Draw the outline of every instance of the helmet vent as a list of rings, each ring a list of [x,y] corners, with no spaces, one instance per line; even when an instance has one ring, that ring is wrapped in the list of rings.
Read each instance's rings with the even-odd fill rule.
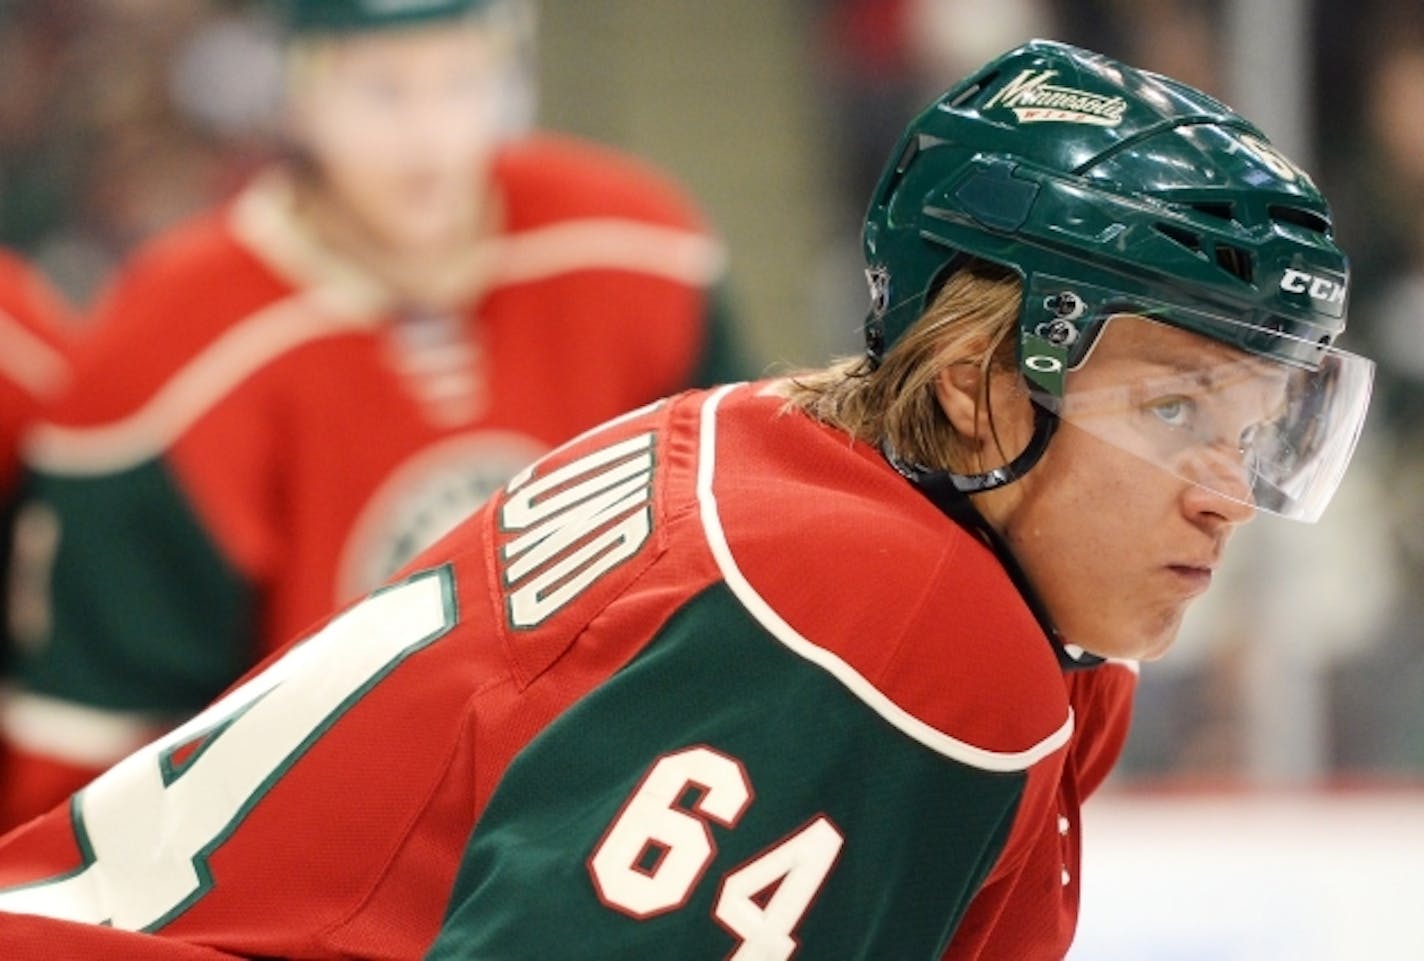
[[[997,71],[979,79],[967,87],[952,99],[947,105],[951,108],[958,108],[972,100],[997,78]]]
[[[1199,212],[1224,221],[1230,221],[1235,220],[1233,204],[1224,202],[1195,202],[1188,205],[1193,209]]]
[[[1153,225],[1157,231],[1168,238],[1198,254],[1202,253],[1201,237],[1194,232],[1172,224],[1159,222]]]
[[[1220,244],[1215,248],[1216,262],[1220,268],[1247,283],[1251,283],[1253,274],[1253,261],[1249,252],[1230,245]]]
[[[1273,205],[1268,208],[1268,215],[1275,221],[1299,227],[1327,236],[1331,235],[1331,225],[1328,219],[1314,211],[1295,207],[1280,205]]]

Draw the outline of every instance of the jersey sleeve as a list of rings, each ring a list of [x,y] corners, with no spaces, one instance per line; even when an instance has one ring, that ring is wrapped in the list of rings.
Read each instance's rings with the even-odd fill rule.
[[[15,523],[20,476],[19,451],[22,434],[42,408],[68,385],[78,344],[72,309],[39,272],[12,255],[0,253],[0,571],[6,572],[7,584],[16,585],[0,595],[0,623],[9,624],[13,617],[26,613],[20,604],[11,609],[11,597],[25,582],[21,570],[12,571],[12,554],[16,537],[33,531],[33,525],[18,529]],[[67,794],[75,779],[64,765],[31,767],[0,740],[0,830],[19,818],[4,813],[13,788],[35,788],[47,802]],[[0,646],[0,673],[9,674],[12,655],[8,641]],[[49,805],[17,799],[19,811],[36,812]]]
[[[162,385],[189,346],[169,342],[194,335],[183,307],[184,292],[166,289],[167,272],[142,262],[106,296],[70,389],[42,410],[26,446],[13,543],[14,593],[10,627],[14,688],[0,709],[0,725],[12,770],[0,790],[0,824],[11,825],[43,811],[168,725],[204,706],[251,663],[245,614],[250,584],[222,549],[198,508],[163,433]]]
[[[67,477],[36,471],[29,475],[18,513],[14,563],[22,574],[12,671],[13,685],[0,714],[9,769],[0,801],[0,827],[11,826],[50,807],[138,745],[205,704],[245,667],[247,587],[216,551],[160,461],[118,475],[99,477]]]
[[[429,958],[442,961],[474,957],[527,958],[726,957],[743,948],[748,956],[847,957],[937,958],[1006,843],[1026,786],[1026,771],[981,769],[946,741],[906,734],[904,717],[878,709],[847,685],[769,634],[724,585],[717,584],[685,603],[638,657],[542,731],[508,767],[466,849],[443,928]]]

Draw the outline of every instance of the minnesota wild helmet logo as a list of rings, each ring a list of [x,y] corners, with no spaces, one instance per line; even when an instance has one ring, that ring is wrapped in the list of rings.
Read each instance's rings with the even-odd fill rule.
[[[1058,71],[1026,69],[996,92],[984,106],[985,110],[998,106],[1011,109],[1020,123],[1049,122],[1081,123],[1109,127],[1120,125],[1127,107],[1126,99],[1119,95],[1106,95],[1078,88],[1049,84]]]

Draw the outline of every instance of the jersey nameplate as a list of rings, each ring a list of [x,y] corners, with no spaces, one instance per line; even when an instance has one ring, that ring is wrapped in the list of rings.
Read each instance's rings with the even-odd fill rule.
[[[515,629],[533,629],[575,600],[600,578],[636,554],[652,533],[651,497],[655,434],[648,432],[593,452],[543,475],[536,471],[523,473],[509,485],[507,498],[497,514],[501,532],[514,536],[499,552],[509,623]]]

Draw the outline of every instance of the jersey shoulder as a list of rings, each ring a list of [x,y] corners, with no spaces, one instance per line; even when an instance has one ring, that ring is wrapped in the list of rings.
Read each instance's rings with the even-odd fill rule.
[[[41,271],[14,253],[0,249],[0,310],[7,319],[24,327],[31,335],[40,339],[52,349],[69,351],[74,338],[73,333],[78,324],[72,305],[49,281]]]
[[[231,201],[182,222],[144,242],[119,269],[98,303],[97,323],[132,323],[131,314],[149,314],[151,323],[173,324],[171,316],[152,317],[152,308],[179,309],[186,303],[186,328],[221,322],[218,318],[260,299],[291,292],[240,244],[231,226]]]
[[[178,225],[144,243],[118,270],[96,304],[89,337],[75,378],[76,386],[52,413],[56,422],[78,426],[103,423],[131,414],[206,353],[220,338],[292,295],[295,288],[272,272],[239,243],[229,224],[229,203]],[[226,353],[233,355],[268,349],[251,337]]]
[[[944,515],[887,464],[879,452],[786,406],[770,388],[753,386],[731,395],[716,420],[714,499],[711,538],[725,537],[724,574],[744,584],[744,598],[774,627],[834,655],[902,709],[942,733],[980,751],[987,764],[1013,763],[990,755],[1018,756],[1024,767],[1065,743],[1072,726],[1065,685],[1047,637],[991,550]]]
[[[592,622],[617,602],[624,612],[655,595],[658,610],[713,579],[709,567],[683,556],[675,571],[650,578],[644,574],[659,559],[682,543],[691,465],[684,412],[698,393],[692,392],[632,410],[576,437],[517,474],[475,514],[411,565],[416,569],[451,551],[460,567],[485,573],[461,573],[462,584],[477,584],[480,596],[469,599],[467,606],[495,605],[490,615],[507,640],[516,674],[525,684],[548,669]],[[634,643],[631,629],[621,641]]]
[[[608,147],[565,136],[540,134],[507,145],[497,158],[493,171],[504,202],[508,228],[512,233],[556,225],[564,221],[621,219],[701,233],[707,232],[706,220],[687,192],[668,175],[644,161]]]
[[[31,408],[60,391],[69,378],[78,343],[77,330],[73,309],[40,271],[16,255],[0,249],[0,405],[0,425],[17,423],[29,414]]]

